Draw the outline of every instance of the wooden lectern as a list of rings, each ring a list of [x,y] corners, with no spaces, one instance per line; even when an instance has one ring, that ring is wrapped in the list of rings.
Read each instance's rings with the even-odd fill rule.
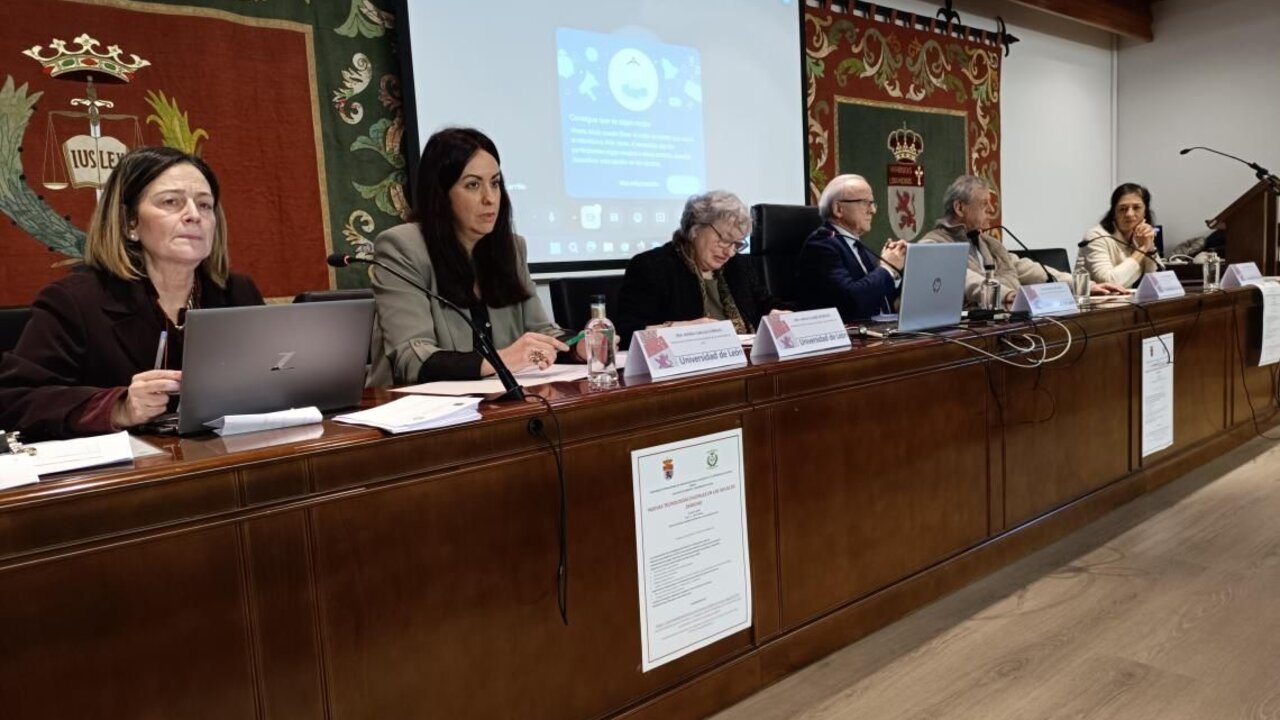
[[[1278,221],[1277,212],[1277,196],[1271,184],[1262,179],[1213,219],[1216,227],[1222,227],[1226,233],[1225,256],[1228,263],[1255,262],[1263,275],[1270,276],[1280,274],[1280,268],[1277,264]]]

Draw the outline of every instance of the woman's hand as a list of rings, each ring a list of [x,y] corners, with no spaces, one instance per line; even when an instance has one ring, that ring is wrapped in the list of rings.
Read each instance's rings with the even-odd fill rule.
[[[1123,295],[1131,293],[1128,289],[1122,286],[1111,283],[1091,283],[1090,295]]]
[[[170,395],[180,392],[181,370],[149,370],[134,375],[125,395],[116,404],[111,413],[111,422],[115,427],[124,428],[132,427],[148,422],[166,411]]]
[[[1133,231],[1131,241],[1142,253],[1149,253],[1155,250],[1155,228],[1145,221],[1138,224]]]
[[[570,349],[562,342],[549,336],[532,332],[527,332],[508,347],[498,351],[498,355],[512,372],[535,366],[540,370],[544,370],[554,364],[557,352]],[[493,371],[487,361],[481,365],[482,374],[490,375]]]

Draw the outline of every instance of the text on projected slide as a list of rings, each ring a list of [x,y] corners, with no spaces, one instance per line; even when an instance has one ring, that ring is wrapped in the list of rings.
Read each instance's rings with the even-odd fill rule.
[[[683,198],[703,190],[705,174],[701,62],[698,50],[632,36],[560,28],[556,30],[565,190],[572,197],[639,198]]]

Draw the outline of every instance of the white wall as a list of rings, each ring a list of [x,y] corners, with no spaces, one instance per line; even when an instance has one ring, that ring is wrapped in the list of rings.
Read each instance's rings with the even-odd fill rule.
[[[1074,259],[1076,243],[1106,209],[1113,182],[1113,40],[1110,34],[1038,11],[992,0],[958,0],[954,5],[964,23],[977,28],[996,30],[995,16],[1002,16],[1010,33],[1020,38],[1003,61],[1001,94],[1003,222],[1031,247],[1065,247]],[[933,17],[940,5],[916,0],[896,0],[890,4],[899,9]]]
[[[1280,174],[1280,0],[1163,0],[1154,4],[1154,43],[1120,42],[1118,54],[1118,178],[1146,184],[1151,190],[1157,217],[1165,227],[1166,245],[1206,232],[1203,221],[1214,216],[1257,181],[1250,170],[1229,160],[1199,151],[1181,157],[1177,150],[1192,145],[1208,146],[1249,159]]]

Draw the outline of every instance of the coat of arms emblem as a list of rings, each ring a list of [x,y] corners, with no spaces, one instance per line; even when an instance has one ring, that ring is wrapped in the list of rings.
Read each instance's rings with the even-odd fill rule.
[[[887,203],[888,217],[893,237],[910,241],[915,239],[922,231],[924,207],[924,170],[918,160],[923,151],[923,138],[917,133],[909,129],[904,122],[903,127],[890,133],[887,140],[888,149],[893,153],[895,160],[887,166]]]

